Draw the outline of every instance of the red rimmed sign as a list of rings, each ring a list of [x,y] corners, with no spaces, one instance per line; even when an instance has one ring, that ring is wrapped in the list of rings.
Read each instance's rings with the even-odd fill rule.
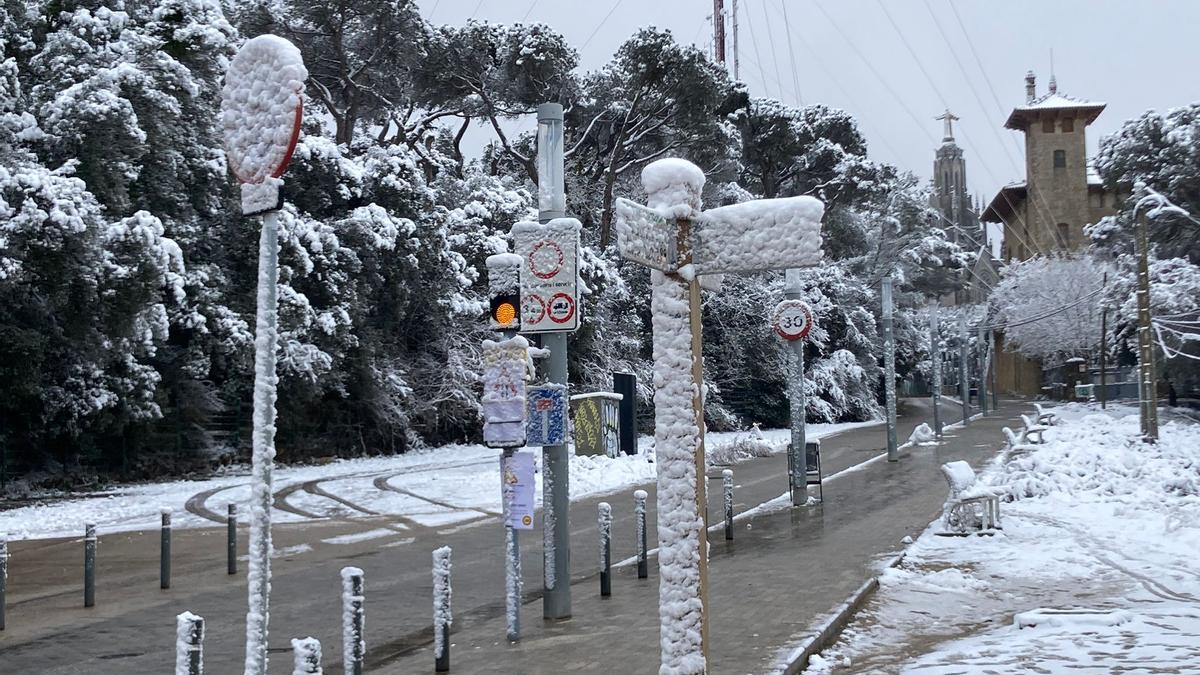
[[[776,308],[771,317],[771,326],[784,340],[793,341],[804,339],[809,333],[813,325],[812,313],[807,304],[800,300],[783,300]]]

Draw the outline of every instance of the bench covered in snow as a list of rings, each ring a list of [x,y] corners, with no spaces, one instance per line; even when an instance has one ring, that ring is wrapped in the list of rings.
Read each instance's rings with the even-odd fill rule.
[[[1033,421],[1028,415],[1020,414],[1024,425],[1024,429],[1022,433],[1022,438],[1024,442],[1039,444],[1044,443],[1043,433],[1050,427]]]
[[[1051,426],[1055,425],[1058,417],[1055,413],[1047,411],[1041,404],[1036,402],[1034,403],[1037,413],[1037,422],[1044,425]]]
[[[1003,489],[995,488],[977,483],[977,474],[966,461],[955,461],[942,464],[941,470],[948,484],[950,492],[944,505],[943,518],[943,533],[965,535],[972,531],[985,532],[1000,529],[999,498],[1004,493]]]

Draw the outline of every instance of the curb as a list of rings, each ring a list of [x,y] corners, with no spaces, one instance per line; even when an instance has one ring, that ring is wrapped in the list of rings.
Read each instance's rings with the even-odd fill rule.
[[[826,620],[812,637],[808,638],[805,643],[793,650],[786,658],[784,668],[781,672],[785,675],[797,675],[807,668],[810,658],[832,645],[855,615],[879,587],[879,576],[875,575],[865,582],[843,603],[838,607],[833,616]],[[886,565],[884,569],[897,567],[904,560],[906,553],[902,551]]]

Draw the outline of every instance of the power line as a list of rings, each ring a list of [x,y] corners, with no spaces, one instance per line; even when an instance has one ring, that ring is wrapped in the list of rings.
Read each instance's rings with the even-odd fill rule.
[[[791,65],[793,82],[799,103],[803,106],[803,101],[798,76],[798,72],[792,40],[792,32],[786,6],[786,0],[780,0],[780,4],[783,12]]]
[[[605,16],[598,24],[581,46],[580,49],[586,48],[601,28],[613,14],[620,5],[623,0],[616,0],[609,11]]]
[[[523,22],[528,19],[528,18],[540,0],[533,0],[529,6],[527,10],[521,20]]]
[[[747,24],[754,50],[755,58],[754,62],[759,72],[760,78],[764,86],[764,91],[766,88],[767,79],[764,69],[761,64],[761,57],[758,48],[758,43],[754,33],[753,23],[751,18],[752,14],[749,10],[749,6],[747,4],[746,14],[747,20]],[[739,41],[737,46],[740,53],[741,47],[741,42]],[[769,91],[766,92],[769,96]]]
[[[474,18],[481,8],[485,0],[480,0],[471,14],[468,19]]]
[[[771,24],[767,12],[767,7],[766,0],[761,5],[764,16],[766,20],[765,24],[771,48],[771,53],[774,65],[776,82],[780,85],[782,93],[782,85],[776,49],[773,37],[773,32],[771,28]],[[747,14],[749,14],[749,8],[747,8]],[[798,99],[798,91],[797,96]]]
[[[980,326],[976,325],[976,329],[995,330],[1016,327],[1039,321],[1072,308],[1098,295],[1105,290],[1102,286],[1085,295],[1065,304],[1047,311],[1028,317],[1013,321],[1006,321],[999,323]]]
[[[905,48],[909,53],[930,86],[946,108],[949,108],[948,101],[934,81],[929,72],[887,9],[882,0],[877,0],[877,3]],[[994,182],[999,182],[989,163],[985,159],[968,135],[960,128],[960,134],[965,142],[979,159],[981,165]],[[1030,197],[1030,202],[1037,206],[1038,204],[1033,196],[1034,190],[1030,184],[1026,189]],[[1045,215],[1049,215],[1051,222],[1057,222],[1047,203],[1044,207]],[[1033,241],[1043,255],[1047,252],[1041,248],[1038,240],[1034,236]]]
[[[1004,115],[1004,108],[989,75],[985,69],[956,6],[952,0],[947,0],[947,3],[950,7],[954,15],[971,53],[980,72],[992,95],[998,113],[1002,118]],[[1018,142],[1015,137],[1010,136],[1018,151],[1022,150],[1021,149]]]

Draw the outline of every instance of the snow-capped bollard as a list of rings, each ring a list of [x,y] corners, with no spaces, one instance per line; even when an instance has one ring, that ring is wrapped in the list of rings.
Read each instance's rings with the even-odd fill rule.
[[[171,513],[169,509],[164,508],[161,512],[161,531],[160,554],[160,589],[169,589],[171,578]]]
[[[646,515],[647,492],[639,489],[634,492],[635,504],[635,528],[637,567],[637,575],[639,579],[648,578]]]
[[[345,675],[362,675],[364,665],[365,649],[364,626],[364,580],[363,571],[356,567],[346,567],[341,570],[343,611],[343,668]]]
[[[310,637],[302,639],[291,639],[293,651],[293,670],[292,675],[322,675],[321,663],[322,659],[321,645],[318,639]]]
[[[230,575],[236,575],[238,570],[237,559],[237,511],[236,504],[231,503],[227,505],[227,573]]]
[[[84,608],[91,607],[95,605],[95,563],[97,543],[96,526],[88,522],[85,526],[84,549]]]
[[[451,547],[443,546],[433,552],[433,591],[435,672],[450,672],[450,649],[449,634],[452,621],[451,604]]]
[[[611,532],[612,518],[611,507],[606,501],[598,504],[598,521],[600,564],[600,592],[602,597],[607,597],[611,595]]]
[[[175,675],[203,675],[203,655],[204,619],[187,611],[177,615],[176,648]]]
[[[5,630],[6,612],[6,589],[8,556],[7,541],[4,536],[0,536],[0,630]]]
[[[725,526],[724,528],[726,540],[733,540],[733,526],[734,508],[733,491],[734,487],[732,470],[726,468],[723,472],[724,502]]]

